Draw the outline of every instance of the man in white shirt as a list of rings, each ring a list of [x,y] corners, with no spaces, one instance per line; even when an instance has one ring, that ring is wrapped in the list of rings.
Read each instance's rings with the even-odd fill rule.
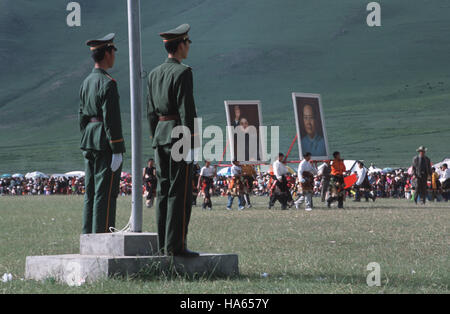
[[[364,166],[363,162],[359,161],[357,163],[357,168],[356,173],[358,178],[357,181],[354,186],[355,188],[355,200],[353,201],[359,202],[361,199],[361,189],[363,189],[366,202],[368,202],[370,197],[374,202],[376,198],[376,197],[374,193],[372,193],[371,188],[371,186],[367,175],[368,171]]]
[[[448,169],[448,166],[445,162],[441,167],[441,173],[439,179],[440,183],[441,181],[441,186],[444,191],[443,191],[442,195],[446,201],[448,201],[450,197],[450,192],[446,191],[450,189],[450,169]]]
[[[232,206],[234,198],[238,196],[238,207],[239,211],[244,209],[242,197],[242,184],[241,179],[242,173],[242,169],[240,166],[240,162],[236,160],[233,161],[233,165],[231,168],[231,173],[232,177],[231,182],[231,187],[228,191],[228,199],[227,210],[232,210]]]
[[[447,164],[443,164],[440,169],[441,169],[441,173],[439,179],[439,180],[443,186],[443,188],[447,188],[449,187],[444,187],[444,183],[448,180],[450,179],[450,169],[448,169],[448,165]],[[448,183],[447,184],[448,186]]]
[[[317,170],[315,166],[314,167],[310,161],[311,159],[311,153],[305,153],[303,161],[300,164],[298,168],[298,180],[300,184],[301,188],[302,195],[295,203],[296,208],[298,209],[301,203],[305,202],[305,211],[311,211],[313,207],[312,198],[313,189],[314,185],[314,175],[317,174]]]
[[[276,180],[282,181],[283,178],[288,172],[287,168],[283,162],[284,156],[284,154],[280,152],[279,157],[273,164],[273,168],[274,176],[278,179]]]
[[[290,195],[289,188],[288,190],[286,176],[288,172],[287,168],[284,164],[284,153],[279,153],[278,159],[274,162],[272,166],[273,170],[273,175],[275,176],[276,180],[270,189],[269,209],[272,208],[277,200],[281,203],[282,210],[287,209],[288,194]]]
[[[205,166],[201,168],[198,182],[197,187],[198,190],[203,192],[204,200],[203,204],[202,205],[202,209],[205,209],[212,210],[212,204],[211,199],[210,190],[212,187],[213,183],[213,179],[216,174],[217,165],[213,167],[210,165],[210,161],[206,160],[205,165]]]
[[[367,173],[367,169],[365,169],[365,168],[361,162],[358,162],[358,169],[356,171],[358,179],[357,180],[355,184],[359,186],[362,185],[363,182],[366,177]]]

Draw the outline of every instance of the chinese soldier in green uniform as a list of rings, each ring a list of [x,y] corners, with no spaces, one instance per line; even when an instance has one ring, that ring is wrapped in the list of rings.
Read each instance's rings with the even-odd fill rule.
[[[190,28],[186,23],[174,29],[160,34],[163,39],[169,57],[164,63],[152,70],[148,78],[147,93],[147,114],[150,130],[150,136],[155,154],[157,181],[156,215],[160,249],[162,254],[192,257],[200,255],[188,250],[186,244],[186,237],[191,213],[192,199],[192,163],[184,158],[176,162],[171,155],[172,145],[180,138],[171,138],[172,130],[177,126],[183,126],[189,129],[190,136],[194,136],[194,120],[196,113],[193,95],[193,82],[192,69],[180,62],[187,58],[191,42],[188,35]],[[192,149],[194,141],[189,138]]]
[[[85,194],[82,233],[109,233],[109,228],[115,226],[116,206],[116,199],[118,195],[122,161],[122,155],[125,151],[124,139],[122,134],[121,119],[118,90],[116,81],[105,71],[114,66],[116,48],[113,42],[115,34],[109,34],[103,38],[95,40],[90,40],[86,43],[90,48],[96,66],[84,81],[80,90],[80,98],[79,119],[81,135],[81,142],[80,147],[83,151],[85,163]]]

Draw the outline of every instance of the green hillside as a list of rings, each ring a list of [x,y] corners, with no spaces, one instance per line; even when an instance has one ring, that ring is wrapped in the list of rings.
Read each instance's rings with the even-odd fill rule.
[[[191,57],[185,62],[193,67],[196,103],[204,124],[225,125],[223,100],[258,99],[262,100],[263,118],[265,125],[280,125],[282,150],[286,152],[295,134],[291,92],[322,93],[330,150],[340,150],[345,158],[371,160],[379,166],[407,166],[418,145],[428,145],[431,158],[437,162],[450,155],[449,143],[450,131],[448,104],[450,97],[450,19],[450,3],[446,0],[379,0],[382,7],[382,27],[369,28],[366,23],[366,4],[371,1],[351,0],[226,0],[173,0],[169,1],[142,1],[142,38],[144,67],[147,72],[166,58],[158,33],[185,22],[191,24]],[[121,97],[122,115],[128,151],[123,168],[130,169],[130,125],[127,23],[126,1],[88,0],[79,1],[82,10],[81,27],[66,26],[66,6],[69,1],[53,0],[42,1],[0,0],[0,172],[24,172],[36,170],[55,172],[83,169],[83,160],[78,146],[79,136],[77,117],[79,86],[92,67],[89,51],[83,42],[87,39],[115,31],[118,49],[117,64],[110,74],[118,80]],[[144,157],[152,155],[148,139],[148,124],[144,121]],[[298,155],[296,146],[291,158]]]

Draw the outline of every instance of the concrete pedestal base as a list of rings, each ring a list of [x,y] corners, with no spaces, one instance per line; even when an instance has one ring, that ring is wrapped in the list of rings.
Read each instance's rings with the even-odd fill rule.
[[[230,277],[238,275],[239,271],[238,266],[238,256],[234,254],[202,254],[198,257],[192,258],[161,256],[145,256],[141,257],[127,256],[102,256],[70,254],[66,255],[32,256],[26,257],[26,268],[25,279],[44,280],[49,278],[72,285],[78,285],[88,282],[92,282],[114,276],[148,275],[159,274],[163,273],[168,274],[175,272],[183,276],[196,277],[201,276]]]
[[[80,254],[55,255],[43,256],[27,256],[26,261],[25,279],[39,280],[52,279],[72,285],[78,285],[88,282],[92,282],[113,276],[152,275],[176,273],[185,276],[194,277],[198,276],[231,277],[239,274],[238,259],[237,254],[209,254],[203,253],[198,257],[193,258],[161,256],[157,255],[158,242],[156,233],[120,233],[112,234],[96,234],[80,235]]]

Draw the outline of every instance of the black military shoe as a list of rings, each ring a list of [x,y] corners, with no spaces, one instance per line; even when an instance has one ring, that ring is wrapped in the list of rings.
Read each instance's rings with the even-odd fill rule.
[[[173,254],[174,256],[187,257],[198,257],[200,254],[197,252],[192,251],[186,248],[185,249],[179,252]]]

